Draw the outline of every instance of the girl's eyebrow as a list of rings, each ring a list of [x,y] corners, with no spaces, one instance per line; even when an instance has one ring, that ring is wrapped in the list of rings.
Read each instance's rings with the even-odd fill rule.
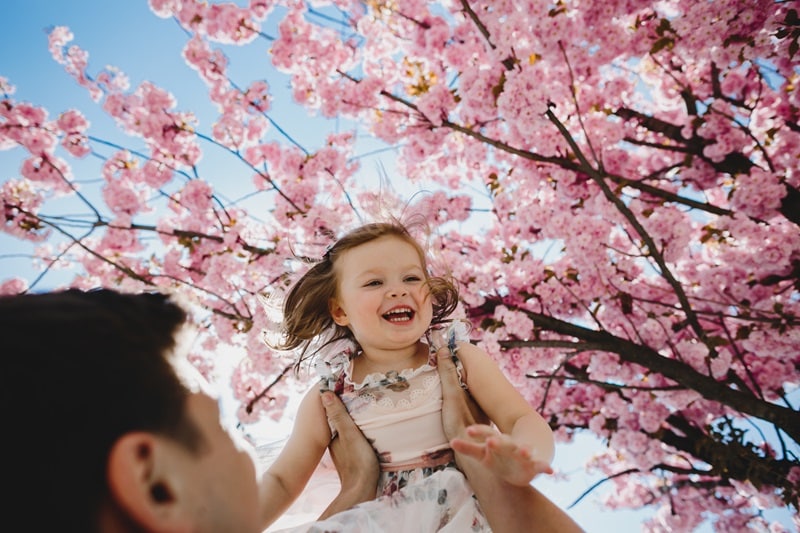
[[[380,269],[367,269],[369,270],[365,270],[357,272],[355,277],[359,278],[371,276],[374,276],[382,274],[382,273]]]

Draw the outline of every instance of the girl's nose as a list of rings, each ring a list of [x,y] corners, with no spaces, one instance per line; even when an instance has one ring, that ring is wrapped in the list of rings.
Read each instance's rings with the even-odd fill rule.
[[[406,289],[403,287],[391,287],[388,292],[389,297],[397,297],[406,295],[407,293]]]

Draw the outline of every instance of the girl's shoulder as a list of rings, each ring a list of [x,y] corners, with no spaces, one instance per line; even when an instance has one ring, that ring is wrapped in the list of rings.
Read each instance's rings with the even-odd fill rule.
[[[469,335],[472,327],[470,323],[463,319],[455,319],[448,323],[436,325],[431,327],[426,334],[427,341],[433,354],[446,345],[454,356],[457,351],[460,344],[470,342]]]
[[[344,378],[349,370],[350,362],[357,352],[357,348],[352,342],[343,342],[330,347],[325,353],[319,353],[314,364],[314,368],[320,380],[320,386],[324,389],[338,391]]]
[[[431,328],[426,335],[430,350],[430,362],[431,366],[437,366],[437,352],[442,348],[447,347],[454,361],[460,384],[464,389],[468,389],[467,376],[467,370],[462,360],[465,355],[469,358],[469,352],[473,349],[481,350],[470,342],[469,334],[471,330],[471,324],[464,319],[456,319],[449,323],[438,325]]]

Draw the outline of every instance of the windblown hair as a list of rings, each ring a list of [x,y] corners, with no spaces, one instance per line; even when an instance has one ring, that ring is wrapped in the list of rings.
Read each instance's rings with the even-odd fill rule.
[[[283,305],[282,340],[274,348],[282,350],[294,350],[299,349],[294,368],[298,371],[302,363],[313,358],[321,348],[344,339],[357,343],[350,329],[334,322],[329,310],[329,302],[336,297],[337,281],[334,266],[338,258],[347,251],[385,236],[394,236],[412,245],[418,253],[432,300],[433,313],[431,325],[439,324],[446,321],[459,304],[459,293],[455,281],[448,276],[430,276],[425,251],[406,226],[398,222],[378,222],[364,225],[346,234],[331,246],[320,261],[316,262],[292,287],[286,297]]]

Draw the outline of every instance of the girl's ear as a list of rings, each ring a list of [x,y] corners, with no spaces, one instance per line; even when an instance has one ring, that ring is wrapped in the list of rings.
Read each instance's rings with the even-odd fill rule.
[[[349,320],[345,311],[341,306],[336,298],[331,298],[328,304],[329,312],[333,320],[337,325],[345,327],[349,325]]]
[[[143,432],[132,432],[124,435],[116,441],[110,453],[107,468],[107,476],[112,499],[124,515],[121,519],[135,523],[150,531],[168,530],[173,531],[184,530],[191,525],[187,520],[191,516],[186,507],[186,495],[180,492],[182,486],[180,466],[183,462],[178,459],[172,449],[175,445],[151,433]]]

